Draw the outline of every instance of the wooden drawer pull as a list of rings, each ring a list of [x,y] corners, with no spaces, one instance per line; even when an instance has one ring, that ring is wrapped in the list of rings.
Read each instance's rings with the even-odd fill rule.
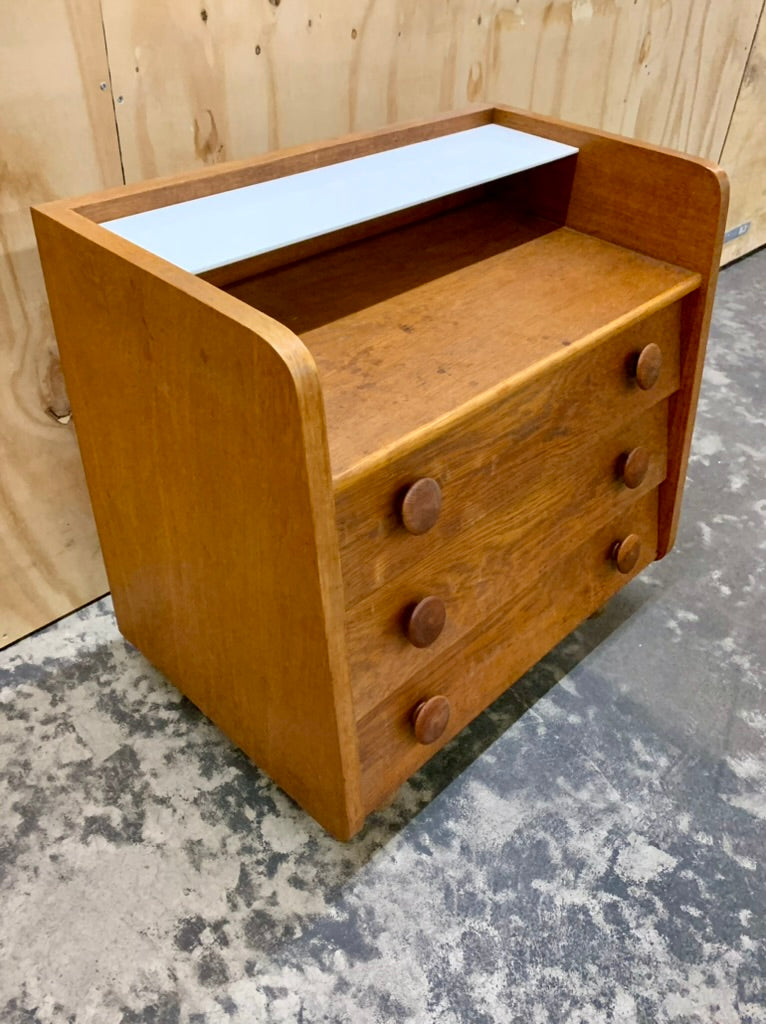
[[[638,355],[635,371],[636,384],[643,390],[649,390],[655,386],[659,378],[662,365],[662,352],[658,345],[652,342],[645,346]]]
[[[427,532],[436,524],[441,510],[442,498],[440,487],[436,480],[429,478],[421,478],[408,487],[403,498],[401,508],[401,516],[402,522],[408,532],[418,535]]]
[[[424,598],[416,604],[409,614],[406,625],[406,633],[409,640],[415,647],[424,648],[434,643],[441,633],[444,627],[446,619],[446,608],[443,601],[437,597],[432,595]]]
[[[648,451],[645,447],[639,446],[624,454],[621,460],[620,475],[625,486],[631,489],[637,488],[644,480],[648,471],[650,462],[650,456]]]
[[[635,567],[639,559],[641,551],[641,542],[639,537],[635,534],[630,534],[621,541],[615,541],[611,550],[611,557],[619,571],[624,574],[629,574]]]
[[[420,743],[426,745],[433,743],[442,736],[448,724],[450,716],[450,705],[448,699],[441,694],[422,701],[414,708],[412,715],[412,723],[416,740]]]

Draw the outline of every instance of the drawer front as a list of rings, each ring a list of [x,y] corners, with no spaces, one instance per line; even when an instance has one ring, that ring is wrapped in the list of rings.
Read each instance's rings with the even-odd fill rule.
[[[570,456],[575,461],[583,447],[672,394],[679,386],[681,303],[676,303],[625,330],[572,353],[571,357],[546,362],[519,381],[512,391],[450,423],[441,434],[415,451],[405,451],[368,475],[340,485],[336,495],[336,515],[347,607],[352,607],[419,560],[423,560],[499,508],[506,508],[510,495],[520,490],[519,480],[529,476],[544,452],[545,459]],[[411,534],[402,524],[400,504],[403,491],[417,480],[433,478],[441,489],[441,510],[435,525],[424,534]],[[639,387],[633,374],[637,355],[650,343],[660,347],[662,362],[657,382],[647,390]]]
[[[358,723],[365,814],[380,806],[396,788],[498,696],[654,558],[656,550],[658,497],[656,489],[640,499],[613,521],[597,530],[588,540],[562,558],[546,572],[442,657],[388,696]],[[443,733],[432,743],[418,743],[413,726],[413,711],[425,700],[443,696],[449,704],[449,719]],[[621,574],[611,557],[613,543],[633,532],[641,538],[641,554],[631,573]]]
[[[505,493],[505,506],[493,500],[493,512],[433,550],[368,597],[346,611],[346,636],[357,720],[362,717],[411,677],[444,657],[445,653],[545,575],[598,528],[632,505],[638,497],[654,490],[666,476],[667,400],[577,454],[555,449],[551,456],[542,446]],[[435,600],[446,614],[442,631],[426,646],[416,646],[419,636],[412,637],[411,609],[425,599]],[[623,474],[625,455],[642,448],[645,455],[643,480],[635,487],[627,487]],[[425,627],[433,625],[426,613]]]

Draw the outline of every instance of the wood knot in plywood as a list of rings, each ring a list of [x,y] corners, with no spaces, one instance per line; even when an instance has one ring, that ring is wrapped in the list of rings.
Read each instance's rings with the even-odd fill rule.
[[[643,65],[647,59],[651,50],[652,36],[651,31],[647,31],[643,38],[638,57],[638,64]]]
[[[194,144],[197,157],[207,164],[215,163],[225,158],[225,146],[220,140],[214,115],[210,108],[205,108],[201,115],[195,117],[194,126]]]
[[[470,102],[478,101],[481,97],[483,92],[483,66],[481,62],[477,61],[472,64],[469,72],[467,84],[467,97]]]
[[[71,409],[62,372],[58,355],[53,354],[42,382],[42,401],[46,415],[62,424],[68,424],[71,419]]]
[[[588,21],[592,19],[594,12],[592,0],[572,0],[571,11],[571,19],[573,24],[580,21]]]

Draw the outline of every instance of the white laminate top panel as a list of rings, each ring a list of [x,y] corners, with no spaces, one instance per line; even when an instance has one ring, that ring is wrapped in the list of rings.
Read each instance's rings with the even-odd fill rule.
[[[576,148],[492,123],[475,128],[113,220],[101,225],[126,239],[192,273],[201,273],[375,218],[575,154]]]

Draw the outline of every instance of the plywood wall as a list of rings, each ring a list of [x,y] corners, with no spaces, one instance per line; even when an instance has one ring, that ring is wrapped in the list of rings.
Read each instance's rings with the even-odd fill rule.
[[[577,0],[573,3],[499,4],[488,79],[489,92],[519,106],[554,112],[560,117],[717,160],[729,122],[762,0],[737,0],[737,4],[680,0],[640,3],[605,0]]]
[[[32,17],[30,5],[10,1],[0,4],[0,428],[0,646],[105,591],[106,584],[57,357],[29,213],[30,203],[117,183],[122,179],[109,91],[98,86],[109,78],[98,11],[88,1],[38,0]]]
[[[717,159],[721,151],[763,0],[737,0],[736,5],[707,0],[415,0],[280,0],[178,3],[154,0],[103,0],[104,16],[125,169],[129,181],[209,163],[451,109],[476,100],[493,100],[607,129]]]
[[[103,592],[106,587],[61,379],[27,210],[29,203],[182,170],[460,107],[471,101],[496,100],[719,159],[738,95],[737,115],[725,143],[733,178],[739,176],[743,211],[756,201],[763,178],[747,140],[763,99],[763,29],[744,75],[763,0],[379,0],[100,0],[38,0],[32,16],[20,0],[6,0],[0,7],[0,338],[3,353],[0,416],[0,646]]]
[[[724,244],[723,261],[730,261],[766,243],[766,7],[755,37],[721,158],[729,172],[731,180],[731,199],[727,227],[730,231],[748,226],[746,232]]]

